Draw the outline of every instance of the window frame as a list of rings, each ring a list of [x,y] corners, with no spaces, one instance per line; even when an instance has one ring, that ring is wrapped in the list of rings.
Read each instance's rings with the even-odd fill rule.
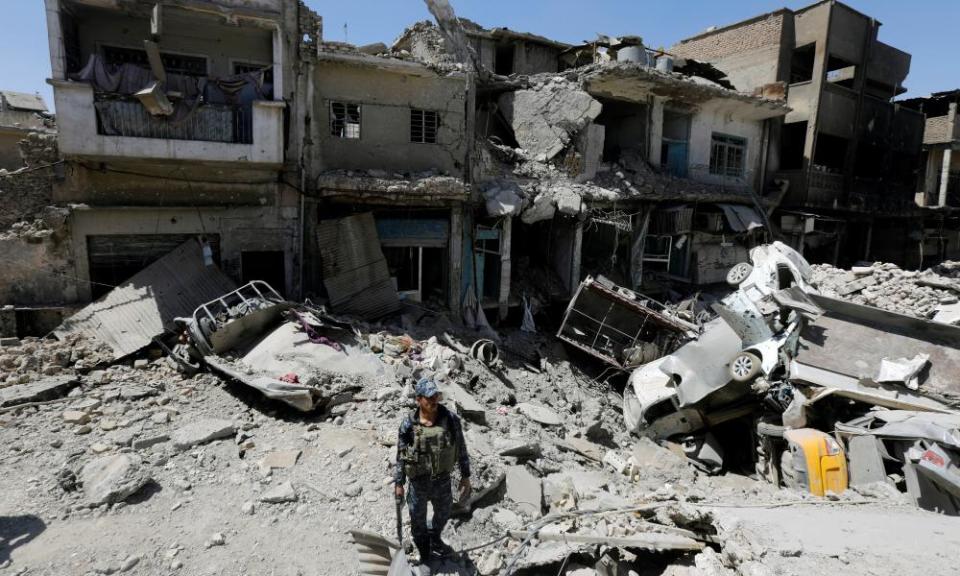
[[[329,127],[329,134],[331,137],[345,140],[361,140],[363,131],[362,126],[363,112],[361,103],[341,100],[328,100]],[[356,107],[356,122],[349,122],[350,106]],[[343,107],[342,119],[339,119],[334,107],[338,105]],[[347,129],[351,125],[356,125],[356,136],[350,135]],[[338,121],[343,123],[342,130],[338,131],[337,126]]]
[[[712,175],[728,178],[744,179],[746,172],[748,139],[741,136],[714,132],[711,135],[708,173]],[[731,155],[734,151],[739,153],[739,165],[731,168]]]
[[[409,142],[417,144],[439,144],[439,131],[441,123],[441,117],[439,111],[411,107],[410,111]],[[428,115],[432,115],[434,119],[434,123],[432,127],[432,140],[427,140],[428,131],[428,127],[427,123]],[[419,128],[420,134],[420,139],[416,139],[414,132],[415,128]],[[414,117],[418,113],[421,115],[418,123]]]

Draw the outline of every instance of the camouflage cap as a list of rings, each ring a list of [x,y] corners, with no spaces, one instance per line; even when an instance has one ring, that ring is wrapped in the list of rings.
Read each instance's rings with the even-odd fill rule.
[[[427,378],[422,378],[416,383],[415,390],[416,396],[421,397],[431,398],[439,393],[437,386],[433,381]]]

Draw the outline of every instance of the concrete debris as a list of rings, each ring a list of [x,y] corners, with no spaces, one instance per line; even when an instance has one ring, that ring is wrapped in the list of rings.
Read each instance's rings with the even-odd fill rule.
[[[503,114],[512,127],[517,141],[528,157],[541,162],[551,160],[571,143],[573,136],[596,118],[602,111],[602,104],[576,84],[559,77],[555,77],[547,81],[531,84],[529,88],[505,93],[500,96],[498,103]]]
[[[868,266],[858,267],[856,272],[848,272],[826,264],[814,265],[811,283],[824,295],[875,307],[910,316],[933,319],[942,308],[955,304],[960,293],[960,262],[947,261],[921,272],[904,270],[893,264],[876,262]],[[948,320],[953,317],[946,314],[940,317]]]
[[[558,426],[563,423],[559,415],[553,410],[545,406],[533,403],[525,402],[517,405],[516,409],[527,417],[534,421],[547,426]]]
[[[284,482],[270,489],[260,496],[259,501],[267,503],[274,504],[290,502],[296,502],[298,499],[298,493],[290,482]]]
[[[506,470],[506,498],[515,503],[518,511],[528,517],[537,518],[542,514],[543,500],[543,490],[542,481],[531,473],[526,466],[508,466]]]
[[[280,451],[275,451],[268,454],[261,460],[259,464],[261,471],[267,472],[273,469],[286,469],[294,466],[302,453],[302,450],[284,450]]]
[[[234,435],[236,428],[233,422],[225,420],[212,419],[203,419],[186,425],[174,431],[171,436],[172,444],[175,449],[184,450],[219,439],[226,438]]]
[[[151,477],[144,467],[144,463],[140,457],[134,454],[119,454],[97,458],[84,465],[79,475],[87,503],[93,506],[122,502],[142,489],[147,483],[151,481]]]
[[[43,378],[35,382],[24,384],[9,386],[5,388],[0,388],[0,408],[36,402],[42,402],[64,397],[80,382],[72,376],[57,376]]]

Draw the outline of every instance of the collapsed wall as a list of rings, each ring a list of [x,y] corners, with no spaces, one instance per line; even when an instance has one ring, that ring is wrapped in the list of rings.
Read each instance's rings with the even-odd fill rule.
[[[14,223],[33,219],[46,206],[52,204],[52,190],[55,174],[53,164],[59,160],[59,153],[55,134],[46,134],[32,131],[27,137],[19,143],[20,153],[26,167],[10,172],[0,168],[0,230],[6,230]]]

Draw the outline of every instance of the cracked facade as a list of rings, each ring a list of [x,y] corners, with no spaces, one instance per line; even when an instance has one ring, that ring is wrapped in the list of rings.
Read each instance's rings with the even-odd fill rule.
[[[543,305],[569,299],[585,276],[603,274],[618,284],[658,295],[722,282],[727,271],[755,246],[782,235],[813,260],[836,262],[843,241],[888,260],[908,260],[916,250],[884,233],[915,219],[865,213],[855,189],[814,208],[814,179],[858,182],[859,155],[880,150],[904,160],[920,153],[911,122],[923,115],[890,104],[909,68],[909,56],[875,40],[877,28],[840,3],[819,3],[798,11],[783,10],[688,39],[665,52],[646,49],[638,37],[606,37],[578,46],[504,28],[487,29],[464,19],[441,18],[440,26],[421,21],[406,29],[392,45],[355,46],[324,40],[322,16],[293,0],[182,0],[178,2],[46,0],[61,165],[45,172],[50,198],[33,209],[59,205],[67,214],[55,222],[29,250],[45,253],[18,260],[18,281],[37,287],[29,294],[4,287],[1,301],[18,307],[75,306],[88,302],[150,264],[188,237],[202,237],[223,270],[240,283],[262,278],[289,297],[325,297],[322,222],[370,211],[391,279],[401,297],[460,312],[474,303],[502,320],[525,297]],[[864,136],[845,149],[842,175],[820,170],[817,159],[844,131]],[[857,122],[886,117],[883,136],[840,123],[846,100],[854,101]],[[856,30],[860,43],[825,36],[824,18],[837,20],[833,30]],[[799,81],[804,70],[820,80]],[[900,191],[888,190],[883,198],[900,198]],[[786,157],[802,159],[795,170]]]

